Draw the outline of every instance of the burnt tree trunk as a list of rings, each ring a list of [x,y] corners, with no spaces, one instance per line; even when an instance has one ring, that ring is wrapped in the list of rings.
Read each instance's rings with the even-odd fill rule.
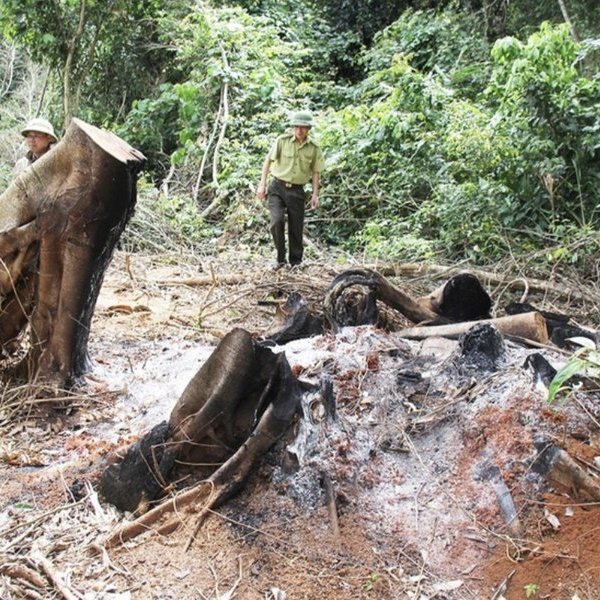
[[[109,466],[103,473],[100,488],[105,499],[122,509],[140,513],[147,511],[151,502],[172,490],[169,484],[185,475],[201,480],[199,484],[151,510],[135,523],[111,537],[110,543],[135,535],[153,523],[160,522],[161,528],[170,529],[169,515],[185,507],[205,503],[202,508],[215,506],[231,496],[243,485],[252,467],[258,460],[287,429],[293,417],[299,409],[301,391],[284,354],[276,354],[256,343],[246,330],[235,329],[226,335],[189,383],[174,408],[168,422],[157,426],[130,448],[122,461]]]
[[[0,342],[5,353],[10,355],[16,348],[18,338],[29,324],[30,342],[27,354],[15,372],[32,380],[39,376],[64,386],[85,372],[87,365],[87,346],[91,319],[104,274],[118,239],[133,211],[136,197],[136,179],[144,161],[144,156],[116,136],[74,118],[63,139],[49,152],[20,174],[0,198],[0,293],[3,301],[0,316]]]

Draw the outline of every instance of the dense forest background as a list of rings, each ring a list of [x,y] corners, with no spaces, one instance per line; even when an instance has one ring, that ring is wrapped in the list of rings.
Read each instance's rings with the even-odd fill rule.
[[[320,208],[308,218],[308,233],[322,243],[377,259],[468,261],[489,264],[509,256],[538,272],[567,268],[597,279],[600,253],[600,4],[595,0],[451,0],[438,2],[386,0],[248,0],[240,2],[172,0],[0,0],[0,183],[3,189],[11,182],[11,167],[23,150],[20,128],[31,116],[47,116],[61,132],[73,115],[117,133],[148,156],[136,215],[127,239],[133,249],[153,244],[176,247],[182,245],[208,246],[216,237],[233,236],[250,244],[269,245],[266,211],[254,195],[261,165],[274,136],[285,130],[291,110],[310,108],[317,118],[314,133],[328,157]]]

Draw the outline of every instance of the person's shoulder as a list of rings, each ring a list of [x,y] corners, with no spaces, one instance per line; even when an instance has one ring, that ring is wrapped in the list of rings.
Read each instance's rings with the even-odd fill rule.
[[[280,134],[276,139],[276,141],[293,141],[294,137],[294,133],[287,132]]]

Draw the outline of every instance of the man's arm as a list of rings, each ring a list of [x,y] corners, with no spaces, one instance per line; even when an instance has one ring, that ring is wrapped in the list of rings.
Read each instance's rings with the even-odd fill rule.
[[[312,176],[312,185],[311,208],[316,209],[319,204],[319,199],[320,177],[320,173],[317,171],[313,171]]]
[[[267,179],[269,174],[271,162],[270,154],[265,160],[262,167],[261,174],[261,178],[257,188],[256,194],[259,199],[262,200],[266,197],[266,191]]]

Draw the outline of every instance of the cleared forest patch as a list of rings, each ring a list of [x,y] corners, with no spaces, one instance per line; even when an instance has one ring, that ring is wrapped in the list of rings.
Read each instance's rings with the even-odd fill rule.
[[[299,291],[316,310],[333,276],[347,267],[310,263],[301,271],[268,272],[261,261],[241,264],[229,255],[226,260],[117,254],[109,271],[95,312],[90,339],[93,371],[67,408],[49,408],[41,393],[4,398],[1,426],[0,587],[2,597],[153,598],[509,598],[596,598],[600,593],[598,503],[540,474],[534,467],[541,442],[559,446],[596,479],[600,446],[597,391],[579,390],[566,402],[549,405],[525,363],[527,356],[541,351],[557,366],[567,355],[553,348],[531,348],[506,340],[498,369],[485,371],[468,363],[455,340],[412,341],[370,325],[351,327],[279,346],[299,379],[316,384],[331,380],[336,414],[327,413],[320,394],[304,395],[303,416],[251,474],[243,491],[211,514],[197,531],[195,513],[181,514],[181,527],[166,536],[151,531],[106,551],[102,542],[129,519],[98,497],[95,488],[110,453],[121,452],[169,413],[190,377],[207,358],[219,339],[233,327],[243,327],[258,337],[277,329],[279,304],[291,291]],[[394,279],[417,295],[433,287],[431,279],[415,279],[415,274]],[[506,497],[511,499],[517,515],[507,517]]]

